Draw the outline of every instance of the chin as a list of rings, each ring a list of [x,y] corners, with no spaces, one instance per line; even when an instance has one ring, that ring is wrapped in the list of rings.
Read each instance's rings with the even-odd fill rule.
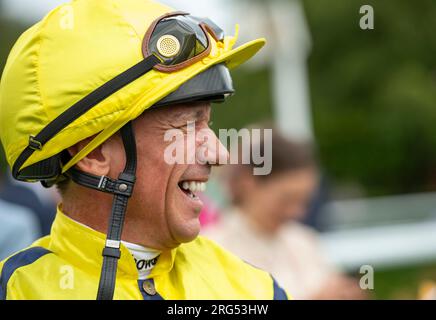
[[[204,192],[208,180],[209,170],[188,168],[180,167],[184,170],[173,176],[166,191],[166,208],[168,208],[167,215],[167,223],[173,239],[178,244],[190,242],[197,238],[200,232],[201,227],[199,217],[204,205],[202,201],[198,196],[200,192]]]
[[[201,228],[199,218],[191,218],[187,220],[183,219],[180,219],[180,216],[173,220],[175,221],[170,225],[172,235],[175,241],[179,244],[191,242],[197,238],[200,232]]]
[[[171,208],[167,213],[167,223],[173,239],[178,244],[189,242],[194,240],[199,235],[201,227],[199,216],[203,206],[202,201],[196,196],[187,192],[177,186],[169,193],[170,197],[170,203],[169,207]]]

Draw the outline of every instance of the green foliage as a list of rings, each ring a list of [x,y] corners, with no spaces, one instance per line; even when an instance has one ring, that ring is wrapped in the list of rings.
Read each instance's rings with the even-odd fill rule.
[[[435,261],[429,261],[424,263],[417,263],[413,265],[402,266],[396,268],[376,269],[374,276],[374,290],[370,292],[370,297],[377,300],[396,299],[418,299],[421,286],[426,282],[430,281],[432,282],[436,281],[436,274],[435,270],[436,265]],[[357,273],[357,277],[362,276]]]
[[[314,120],[317,139],[323,164],[329,174],[339,182],[357,181],[365,187],[369,194],[373,195],[422,191],[431,189],[434,185],[436,162],[436,113],[435,66],[436,40],[432,32],[436,29],[436,2],[429,0],[416,2],[406,1],[365,1],[373,6],[375,14],[375,30],[361,30],[359,26],[361,1],[355,0],[326,1],[306,0],[305,5],[314,43],[313,51],[310,60],[310,73]]]
[[[431,190],[436,189],[436,89],[436,40],[433,32],[436,28],[436,2],[429,0],[415,2],[404,0],[365,1],[357,0],[337,0],[331,1],[303,0],[313,40],[312,54],[309,60],[310,82],[314,126],[322,164],[325,171],[337,185],[355,183],[362,185],[369,195],[393,194]],[[253,122],[272,118],[273,112],[269,70],[254,71],[245,69],[240,69],[233,73],[237,94],[224,105],[217,105],[214,109],[214,128],[240,128]],[[0,18],[0,69],[2,69],[8,52],[24,27],[18,23]],[[375,12],[375,30],[360,30],[359,25],[360,16],[359,9],[364,4],[372,5]]]
[[[336,184],[357,183],[364,187],[369,195],[393,194],[434,190],[436,186],[436,115],[436,39],[432,33],[436,28],[436,3],[431,0],[417,2],[392,0],[378,1],[340,0],[331,1],[305,0],[304,4],[313,40],[313,49],[309,60],[310,80],[314,127],[322,164],[326,172]],[[253,121],[271,117],[272,113],[269,85],[269,73],[265,71],[255,72],[240,69],[235,75],[235,84],[238,90],[237,94],[225,107],[215,109],[215,127],[240,127]],[[361,16],[359,9],[364,4],[372,4],[375,14],[375,30],[360,30],[359,23]]]
[[[234,128],[239,129],[252,123],[271,119],[272,113],[272,96],[269,79],[269,70],[248,71],[244,69],[239,69],[232,73],[236,94],[227,100],[225,104],[218,104],[213,107],[213,123],[212,128],[216,130],[223,128]]]

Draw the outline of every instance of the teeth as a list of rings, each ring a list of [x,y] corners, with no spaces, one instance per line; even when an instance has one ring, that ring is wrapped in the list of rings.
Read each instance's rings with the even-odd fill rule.
[[[206,183],[202,182],[200,184],[201,189],[200,187],[200,191],[202,192],[206,191]]]
[[[182,188],[182,189],[191,191],[193,193],[198,191],[200,192],[204,192],[206,189],[206,184],[205,182],[189,181],[184,181],[181,186]]]
[[[182,187],[184,190],[188,190],[189,188],[189,183],[186,181],[184,181],[182,185]]]
[[[197,190],[197,183],[193,181],[191,181],[189,185],[189,190],[190,188],[191,192],[196,192]]]

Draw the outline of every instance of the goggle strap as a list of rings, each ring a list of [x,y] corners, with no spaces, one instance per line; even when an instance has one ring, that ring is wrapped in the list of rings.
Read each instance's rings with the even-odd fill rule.
[[[13,166],[12,175],[19,180],[19,171],[22,166],[33,153],[37,150],[41,150],[45,144],[62,130],[96,105],[135,80],[153,69],[153,67],[162,62],[156,55],[152,54],[143,60],[104,84],[83,98],[65,111],[51,122],[36,135],[29,138],[29,144],[18,157]]]

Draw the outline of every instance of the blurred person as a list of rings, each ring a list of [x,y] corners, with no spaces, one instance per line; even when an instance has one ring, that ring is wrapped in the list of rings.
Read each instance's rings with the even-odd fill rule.
[[[28,246],[40,236],[38,221],[36,219],[33,213],[28,210],[27,208],[9,203],[0,199],[0,260],[4,259],[15,252],[23,249]]]
[[[259,176],[253,175],[253,165],[243,165],[229,166],[227,182],[234,207],[224,214],[215,226],[203,230],[204,235],[216,241],[246,261],[271,273],[295,299],[348,299],[361,298],[362,294],[357,285],[357,281],[342,274],[326,261],[321,248],[316,231],[300,223],[304,217],[319,180],[316,162],[309,147],[291,142],[279,135],[274,131],[272,142],[272,170],[269,175]],[[262,140],[260,150],[265,150]]]
[[[33,189],[27,188],[23,183],[14,183],[4,176],[0,181],[0,198],[10,203],[25,207],[35,215],[38,223],[39,233],[43,236],[48,235],[55,217],[56,211],[56,204],[54,200],[50,202],[49,198],[44,201],[39,197]],[[47,190],[47,194],[51,191]]]
[[[8,201],[8,197],[3,197],[3,195],[9,193],[8,186],[6,182],[7,178],[0,173],[0,261],[17,251],[24,249],[41,236],[41,230],[39,222],[34,212],[25,206],[21,206],[12,201]]]
[[[212,168],[229,156],[209,126],[212,102],[222,102],[234,91],[229,69],[247,61],[263,47],[265,39],[258,39],[233,49],[237,36],[225,36],[221,29],[210,20],[181,13],[159,3],[146,0],[76,0],[60,6],[21,36],[9,56],[0,87],[0,135],[13,176],[22,181],[40,181],[47,187],[58,185],[62,199],[50,234],[0,264],[0,299],[132,299],[143,300],[178,299],[288,299],[287,295],[269,273],[253,267],[209,240],[198,236],[200,229],[199,214],[203,205],[196,193],[204,189]],[[167,148],[173,143],[164,137],[175,130],[183,138],[176,143],[191,160],[172,163],[166,160]],[[194,144],[187,146],[188,126],[195,121]],[[201,130],[208,135],[205,141],[196,133]]]
[[[318,186],[311,200],[305,215],[301,222],[319,232],[324,232],[327,228],[326,223],[321,219],[323,206],[328,203],[330,199],[330,183],[325,175],[320,174]]]

